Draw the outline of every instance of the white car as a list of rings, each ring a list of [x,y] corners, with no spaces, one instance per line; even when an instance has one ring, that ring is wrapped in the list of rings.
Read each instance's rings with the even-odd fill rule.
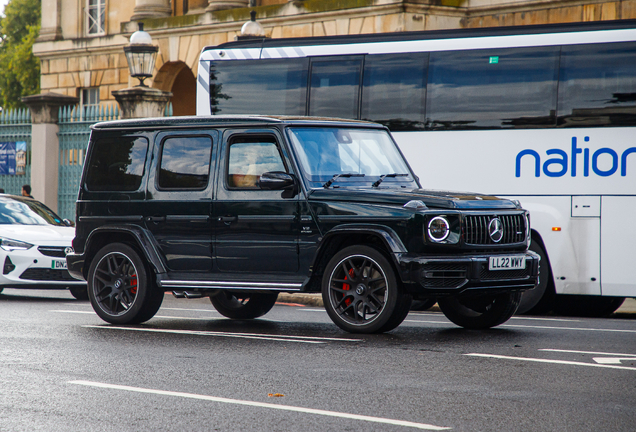
[[[69,289],[72,295],[78,299],[87,299],[86,283],[72,278],[67,269],[65,256],[73,250],[71,245],[76,231],[70,222],[62,219],[43,204],[33,199],[5,194],[0,196],[0,263],[2,263],[2,273],[0,277],[0,292],[5,288],[58,289]]]

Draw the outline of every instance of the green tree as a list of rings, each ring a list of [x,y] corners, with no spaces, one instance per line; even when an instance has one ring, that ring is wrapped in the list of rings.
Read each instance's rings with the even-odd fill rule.
[[[22,107],[21,97],[39,93],[40,73],[40,60],[34,56],[32,50],[33,45],[39,34],[41,14],[41,0],[10,0],[4,10],[5,16],[0,19],[0,103],[4,109]]]

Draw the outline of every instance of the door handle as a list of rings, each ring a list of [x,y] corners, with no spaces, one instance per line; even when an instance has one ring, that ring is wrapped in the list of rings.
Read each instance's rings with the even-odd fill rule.
[[[222,222],[228,225],[233,222],[236,222],[238,218],[236,217],[238,216],[221,216],[217,218],[219,222]]]
[[[148,216],[147,218],[146,216],[146,221],[149,222],[156,223],[165,222],[166,218],[165,216]]]

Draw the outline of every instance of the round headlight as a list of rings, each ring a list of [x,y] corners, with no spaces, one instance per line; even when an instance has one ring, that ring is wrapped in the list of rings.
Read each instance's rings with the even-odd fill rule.
[[[434,218],[429,222],[428,227],[428,234],[431,240],[437,242],[441,242],[445,240],[450,234],[449,223],[444,217],[439,216]]]

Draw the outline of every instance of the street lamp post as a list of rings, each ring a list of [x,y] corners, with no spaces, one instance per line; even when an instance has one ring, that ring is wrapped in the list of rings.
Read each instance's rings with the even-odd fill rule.
[[[172,96],[172,92],[165,92],[158,89],[148,87],[144,81],[153,76],[158,47],[152,44],[152,36],[143,30],[143,23],[139,23],[139,30],[131,35],[130,42],[124,49],[129,68],[130,76],[138,79],[140,83],[135,87],[114,91],[112,93],[120,105],[123,118],[133,118],[160,117],[164,115],[166,105]]]

